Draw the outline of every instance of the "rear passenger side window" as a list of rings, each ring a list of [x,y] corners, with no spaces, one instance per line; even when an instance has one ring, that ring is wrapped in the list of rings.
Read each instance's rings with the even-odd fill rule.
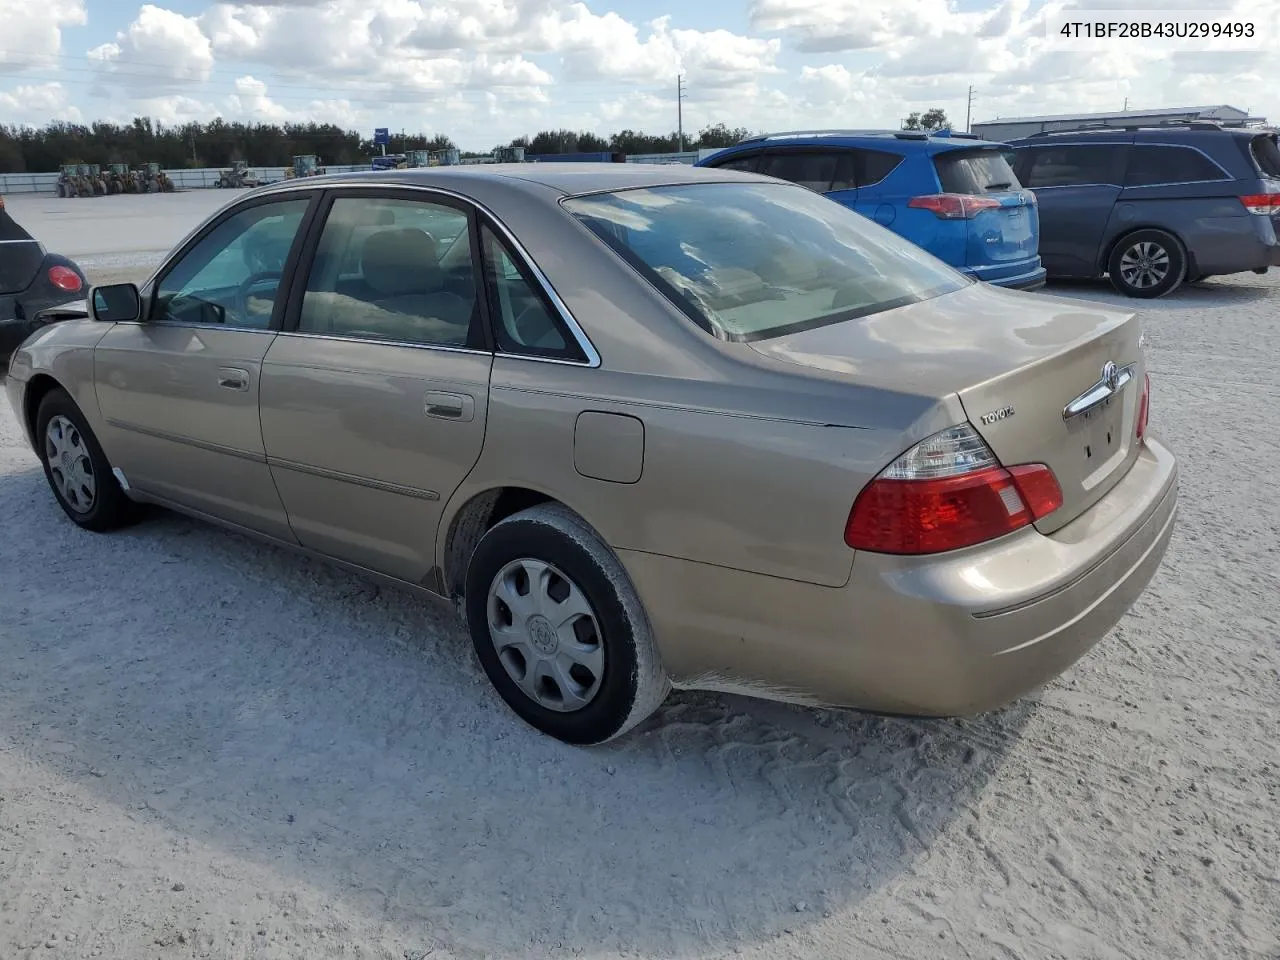
[[[754,172],[759,161],[759,154],[752,154],[745,156],[735,157],[724,162],[714,164],[715,169],[722,169],[749,172]]]
[[[495,320],[495,334],[498,347],[503,353],[546,358],[581,361],[586,359],[562,320],[547,302],[536,283],[507,244],[485,225],[481,231],[491,309]]]
[[[1034,149],[1024,184],[1027,188],[1100,184],[1118,184],[1119,172],[1117,162],[1122,155],[1124,144],[1046,146]]]
[[[841,154],[833,152],[797,151],[771,154],[764,156],[759,173],[787,180],[817,192],[829,192],[836,177],[838,162]]]
[[[884,152],[868,150],[857,150],[859,166],[857,177],[858,186],[873,186],[880,183],[891,174],[903,160],[903,156]]]
[[[429,345],[475,346],[478,310],[467,212],[448,205],[414,200],[341,196],[334,201],[325,222],[303,296],[298,326],[298,332]]]
[[[1134,145],[1130,151],[1125,185],[1130,187],[1221,180],[1226,178],[1222,169],[1201,153],[1188,147],[1165,145]]]

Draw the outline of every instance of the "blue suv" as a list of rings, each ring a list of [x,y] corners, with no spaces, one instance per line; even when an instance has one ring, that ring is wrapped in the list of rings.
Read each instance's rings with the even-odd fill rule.
[[[817,191],[890,229],[973,278],[1007,287],[1032,290],[1044,284],[1046,274],[1039,257],[1039,222],[1035,195],[1021,186],[1009,162],[1012,155],[1007,147],[967,136],[906,131],[833,131],[768,134],[744,140],[699,162],[697,166],[755,172],[787,180]]]

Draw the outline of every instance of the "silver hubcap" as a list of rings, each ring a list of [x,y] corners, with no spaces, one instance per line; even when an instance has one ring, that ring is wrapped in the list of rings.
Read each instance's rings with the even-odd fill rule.
[[[604,670],[604,652],[598,619],[582,590],[557,568],[543,561],[525,558],[507,563],[492,580],[487,599],[487,618],[491,640],[506,672],[525,694],[541,706],[557,712],[572,712],[587,706],[598,693]]]
[[[50,420],[46,429],[45,444],[45,454],[54,482],[66,503],[78,513],[87,513],[92,509],[96,496],[96,482],[91,459],[83,438],[76,426],[64,416],[57,415]]]
[[[1158,243],[1148,241],[1134,244],[1122,256],[1120,265],[1122,278],[1126,284],[1132,287],[1145,289],[1157,285],[1165,280],[1169,274],[1171,265],[1168,251]]]

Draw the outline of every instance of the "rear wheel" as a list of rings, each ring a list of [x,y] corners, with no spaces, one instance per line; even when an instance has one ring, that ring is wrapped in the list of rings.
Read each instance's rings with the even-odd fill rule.
[[[489,679],[508,705],[525,721],[545,733],[572,744],[599,744],[625,733],[656,710],[670,689],[647,619],[627,575],[616,557],[583,520],[563,506],[544,504],[516,514],[488,530],[473,553],[466,578],[465,609],[476,654]]]
[[[1158,298],[1170,293],[1182,283],[1187,271],[1187,258],[1180,242],[1173,236],[1165,231],[1150,229],[1137,231],[1120,240],[1111,254],[1108,265],[1111,283],[1120,292],[1127,296],[1139,298]]]
[[[97,532],[104,532],[128,525],[140,518],[143,509],[125,495],[114,475],[104,453],[76,404],[64,390],[54,389],[41,400],[36,419],[36,433],[42,465],[56,500],[70,519],[83,528]]]

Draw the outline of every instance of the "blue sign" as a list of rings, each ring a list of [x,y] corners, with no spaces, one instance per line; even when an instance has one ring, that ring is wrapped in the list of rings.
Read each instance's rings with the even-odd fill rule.
[[[390,140],[388,128],[375,128],[373,141],[375,145],[388,145]]]

